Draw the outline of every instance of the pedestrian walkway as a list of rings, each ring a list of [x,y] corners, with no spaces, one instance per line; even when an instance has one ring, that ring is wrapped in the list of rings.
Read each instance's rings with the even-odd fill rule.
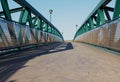
[[[50,49],[43,55],[38,55],[40,53],[39,48],[37,50],[33,49],[32,52],[32,56],[37,54],[37,56],[33,57],[27,61],[18,59],[18,60],[23,62],[24,61],[24,65],[23,63],[21,67],[12,74],[10,75],[8,79],[6,79],[6,82],[120,82],[120,56],[114,54],[89,45],[80,43],[62,43],[60,44],[53,47],[55,48]],[[27,52],[22,52],[28,54],[30,54],[31,55],[29,52],[31,51],[25,51]],[[18,62],[16,65],[18,64],[19,66]],[[26,56],[29,57],[28,55]]]

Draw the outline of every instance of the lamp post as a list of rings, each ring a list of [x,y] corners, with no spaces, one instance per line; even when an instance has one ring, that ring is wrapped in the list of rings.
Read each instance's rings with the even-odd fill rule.
[[[62,34],[63,36],[63,31]]]
[[[76,32],[77,30],[78,25],[76,23]]]
[[[50,23],[51,21],[53,10],[52,9],[49,10],[50,16]]]

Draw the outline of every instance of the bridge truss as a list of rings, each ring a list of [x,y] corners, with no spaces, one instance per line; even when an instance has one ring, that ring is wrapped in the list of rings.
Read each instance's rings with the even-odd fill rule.
[[[19,7],[11,9],[10,10],[10,6],[8,2],[10,0],[0,0],[2,9],[2,11],[0,11],[0,54],[4,53],[18,50],[26,48],[28,48],[40,45],[47,43],[54,42],[60,42],[64,41],[63,38],[63,37],[59,30],[41,14],[33,7],[26,1],[24,0],[13,0],[13,2],[20,6]],[[17,21],[13,20],[14,18],[18,18],[19,20]],[[14,15],[14,16],[12,15],[17,13],[19,13],[19,15]]]
[[[92,12],[85,21],[80,27],[77,31],[75,35],[73,40],[77,42],[82,42],[96,45],[112,49],[120,51],[120,33],[119,35],[120,31],[120,0],[116,0],[115,5],[116,6],[112,7],[109,5],[112,0],[101,0],[101,1]]]

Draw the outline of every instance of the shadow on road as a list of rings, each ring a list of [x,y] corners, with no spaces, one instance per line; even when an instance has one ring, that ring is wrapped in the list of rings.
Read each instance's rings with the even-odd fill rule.
[[[29,60],[34,58],[38,56],[45,55],[49,55],[50,53],[54,53],[62,51],[69,50],[73,49],[73,47],[71,43],[53,43],[45,46],[34,48],[24,51],[14,53],[8,54],[4,56],[0,56],[0,82],[6,82],[6,80],[10,77],[17,71],[22,68],[24,68],[27,66],[24,66],[25,63],[29,61]],[[8,81],[11,82],[15,82],[18,80],[11,80],[13,81]]]

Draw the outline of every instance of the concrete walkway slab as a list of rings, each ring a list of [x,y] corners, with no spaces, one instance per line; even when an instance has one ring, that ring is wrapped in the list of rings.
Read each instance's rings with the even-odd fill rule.
[[[7,79],[6,82],[120,82],[120,57],[111,53],[107,52],[104,51],[94,47],[89,46],[89,45],[78,43],[72,43],[73,47],[73,49],[69,49],[64,50],[66,47],[67,43],[62,43],[61,45],[57,46],[53,49],[48,51],[47,55],[44,55],[35,57],[28,61],[18,70]],[[56,52],[58,49],[58,51],[63,50],[60,52]],[[54,50],[54,54],[49,52],[53,52]]]

